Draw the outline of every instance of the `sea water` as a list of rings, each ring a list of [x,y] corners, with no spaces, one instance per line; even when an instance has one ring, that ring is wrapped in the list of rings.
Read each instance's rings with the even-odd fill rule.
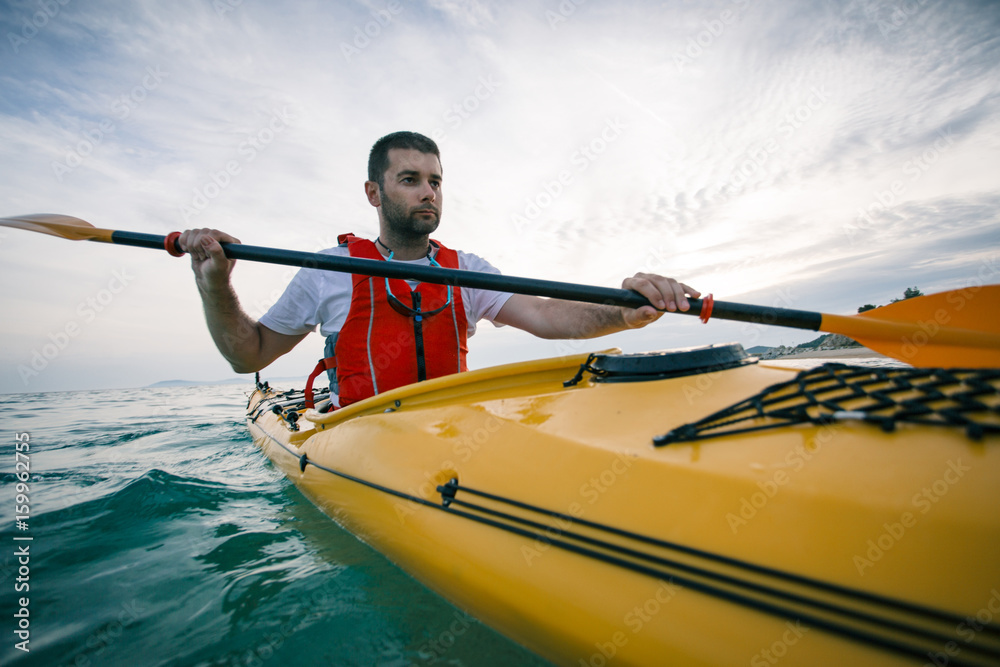
[[[773,365],[802,370],[813,368],[829,363],[876,368],[903,368],[910,367],[909,364],[887,357],[840,357],[822,358],[805,357],[801,358],[779,358],[760,362],[764,364]]]
[[[546,663],[450,605],[324,516],[253,446],[243,418],[248,386],[222,385],[0,396],[0,484],[3,522],[0,531],[0,665],[89,666],[105,665],[359,665],[542,665]]]

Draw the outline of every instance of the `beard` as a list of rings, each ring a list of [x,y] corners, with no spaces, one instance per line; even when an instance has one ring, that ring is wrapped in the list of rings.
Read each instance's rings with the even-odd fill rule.
[[[440,208],[432,204],[424,204],[409,210],[402,204],[387,196],[383,189],[381,193],[381,205],[384,218],[390,231],[395,237],[408,240],[421,238],[434,232],[440,224]],[[415,211],[427,210],[432,209],[434,213],[429,216],[424,213],[419,214]]]

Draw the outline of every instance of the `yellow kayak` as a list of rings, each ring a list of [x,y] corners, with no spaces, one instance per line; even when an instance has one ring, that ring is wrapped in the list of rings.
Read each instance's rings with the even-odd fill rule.
[[[328,515],[443,597],[543,657],[563,665],[792,665],[1000,665],[1000,371],[851,367],[832,363],[804,372],[758,363],[737,344],[633,355],[612,351],[513,364],[463,373],[400,388],[331,412],[306,408],[302,391],[281,392],[260,383],[249,400],[247,422],[255,443]]]

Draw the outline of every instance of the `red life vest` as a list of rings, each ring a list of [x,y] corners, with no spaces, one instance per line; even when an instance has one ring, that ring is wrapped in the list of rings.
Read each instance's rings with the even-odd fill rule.
[[[354,274],[352,278],[353,289],[349,313],[336,341],[335,350],[340,402],[341,406],[408,384],[467,370],[467,320],[460,287],[452,287],[452,298],[449,304],[447,286],[420,282],[414,290],[402,279],[388,279],[388,285],[398,303],[394,306],[389,300],[385,278]],[[373,242],[345,233],[337,239],[347,244],[350,256],[386,261]],[[434,260],[445,268],[458,268],[458,253],[432,241],[438,250]],[[423,313],[419,315],[407,313],[404,307]]]

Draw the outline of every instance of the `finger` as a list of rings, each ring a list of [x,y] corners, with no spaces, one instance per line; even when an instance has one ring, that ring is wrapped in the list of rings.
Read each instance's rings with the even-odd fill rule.
[[[668,303],[663,297],[663,293],[650,279],[656,277],[640,273],[632,277],[625,279],[622,284],[623,288],[632,290],[637,292],[643,296],[656,308],[661,310],[667,307]]]
[[[202,246],[205,261],[209,261],[218,270],[227,272],[231,270],[231,266],[235,264],[235,260],[229,259],[226,255],[224,249],[215,235],[207,235],[202,238]]]
[[[690,309],[690,303],[687,298],[698,298],[701,294],[699,291],[687,285],[670,278],[665,278],[657,276],[656,284],[662,292],[667,303],[666,309],[672,312],[677,310],[686,311]]]
[[[183,250],[191,254],[192,261],[199,262],[212,258],[217,260],[226,259],[224,250],[220,243],[241,243],[237,238],[214,229],[200,229],[198,230],[188,230],[181,233],[178,242]]]
[[[635,322],[639,325],[644,326],[653,322],[660,318],[663,314],[663,311],[654,308],[650,306],[643,306],[635,311]]]
[[[211,235],[218,243],[240,243],[240,240],[233,236],[224,232],[219,231],[214,229],[209,231]]]
[[[176,242],[176,244],[183,252],[188,252],[192,245],[193,230],[186,230],[181,233]]]
[[[686,294],[691,298],[698,298],[701,296],[701,292],[685,284],[681,283],[680,284]]]
[[[182,251],[190,253],[198,252],[202,245],[202,239],[204,234],[210,230],[204,229],[190,229],[182,232],[176,242]]]
[[[686,291],[683,285],[670,278],[668,288],[670,292],[668,299],[670,302],[668,306],[668,310],[673,311],[679,310],[686,311],[691,307],[686,297]]]
[[[223,253],[222,248],[217,239],[210,235],[206,235],[200,238],[202,247],[210,256],[217,256]]]
[[[688,310],[690,305],[685,296],[685,286],[673,279],[658,275],[641,273],[628,280],[629,287],[637,291],[648,299],[657,309],[673,312],[679,310]]]
[[[183,251],[187,252],[190,256],[193,264],[204,259],[204,254],[202,250],[202,244],[200,232],[196,230],[189,230],[184,232],[178,240],[178,244]]]

